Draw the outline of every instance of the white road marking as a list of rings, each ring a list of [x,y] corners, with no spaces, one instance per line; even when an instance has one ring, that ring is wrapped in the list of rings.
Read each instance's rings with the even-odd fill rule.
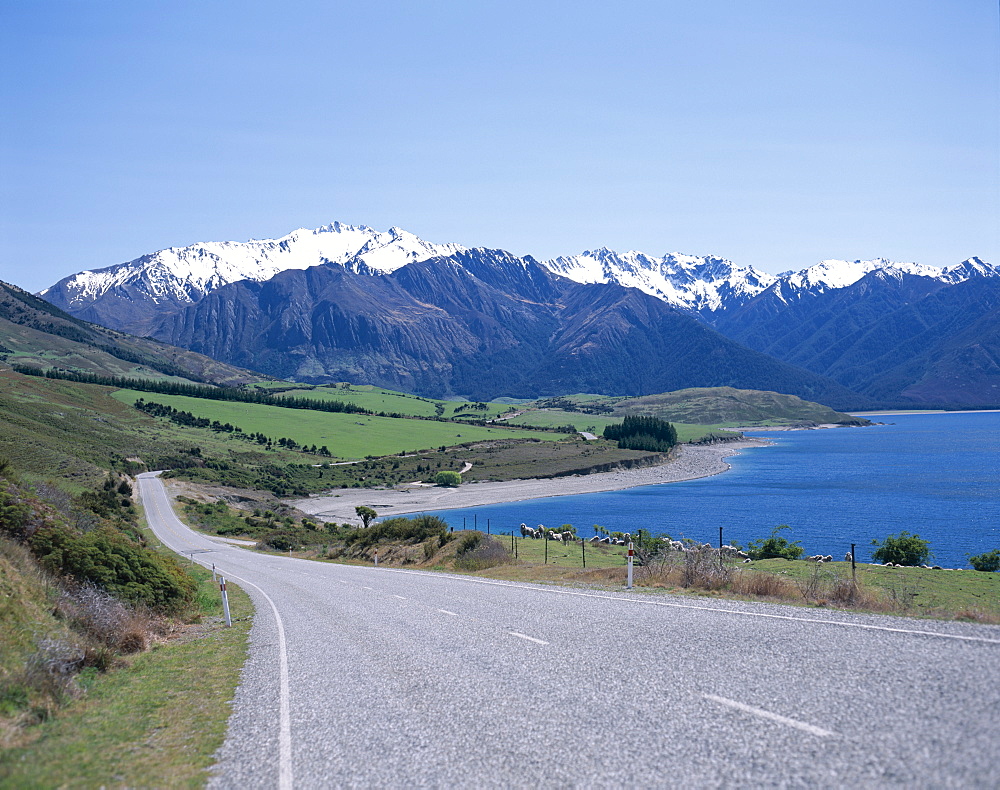
[[[340,579],[342,580],[336,580],[340,582],[338,583],[344,584],[348,584],[348,582],[344,580]]]
[[[362,589],[369,590],[371,590],[374,589],[368,586],[362,586]]]
[[[230,577],[257,589],[270,605],[276,621],[278,634],[279,663],[279,790],[290,790],[293,786],[290,717],[288,660],[283,622],[274,601],[258,585],[234,575]]]
[[[229,578],[258,590],[271,607],[276,623],[278,639],[279,663],[279,744],[278,787],[282,790],[291,790],[293,784],[289,681],[287,648],[284,625],[274,601],[257,585],[234,574],[229,574]],[[156,511],[163,527],[183,541],[189,540],[172,525],[172,520],[186,530],[190,531],[176,515],[171,507],[163,484],[147,487],[142,485],[148,478],[140,478],[140,487],[143,491],[142,500],[149,493],[150,503]],[[206,568],[208,563],[198,562]]]
[[[632,597],[604,595],[566,590],[538,587],[522,584],[491,580],[449,576],[448,578],[471,583],[514,588],[546,593],[599,599],[646,605],[706,611],[723,614],[838,626],[843,627],[940,638],[1000,645],[1000,639],[938,632],[915,629],[900,628],[818,618],[800,617],[717,607],[703,606],[692,604],[648,600]],[[386,569],[387,572],[427,576],[431,573],[398,569]]]
[[[548,645],[549,642],[539,639],[517,632],[510,631],[509,634],[516,637],[542,645]]]
[[[807,723],[729,699],[709,694],[703,694],[705,698],[720,704],[763,718],[791,727],[798,729],[819,737],[828,737],[836,735],[835,733]]]
[[[401,600],[406,600],[408,599],[404,597],[399,595],[395,595],[392,597],[394,597]]]
[[[460,616],[456,613],[448,610],[442,609],[437,609],[437,611],[448,615],[455,616]]]

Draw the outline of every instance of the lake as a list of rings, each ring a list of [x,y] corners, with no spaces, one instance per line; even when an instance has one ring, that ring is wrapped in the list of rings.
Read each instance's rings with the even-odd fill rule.
[[[1000,412],[887,415],[871,417],[886,424],[873,427],[779,432],[745,432],[772,440],[775,446],[750,449],[730,459],[732,471],[695,481],[640,487],[622,491],[551,498],[435,513],[456,528],[476,526],[505,534],[522,524],[575,525],[578,536],[591,537],[594,523],[610,530],[634,532],[638,529],[717,544],[720,525],[726,541],[743,544],[768,535],[773,527],[786,523],[792,528],[781,533],[790,540],[800,542],[807,554],[829,554],[839,561],[855,542],[859,560],[869,561],[872,541],[906,530],[930,541],[933,563],[948,567],[968,567],[967,556],[1000,547]]]

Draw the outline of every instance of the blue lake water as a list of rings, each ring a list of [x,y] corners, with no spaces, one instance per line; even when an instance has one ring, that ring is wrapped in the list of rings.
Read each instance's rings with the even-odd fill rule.
[[[633,531],[640,529],[717,544],[720,525],[726,540],[745,544],[768,534],[775,525],[788,524],[792,529],[781,534],[800,542],[807,554],[830,554],[840,560],[853,542],[857,544],[859,560],[869,560],[872,541],[906,529],[930,541],[934,563],[947,567],[968,567],[967,556],[1000,547],[1000,412],[876,416],[872,418],[888,424],[869,428],[843,428],[811,431],[746,433],[770,439],[775,446],[750,449],[730,459],[733,470],[710,478],[602,493],[549,498],[436,513],[453,526],[486,529],[487,520],[493,533],[507,533],[521,524],[574,525],[579,535],[589,538],[596,523],[610,530]]]

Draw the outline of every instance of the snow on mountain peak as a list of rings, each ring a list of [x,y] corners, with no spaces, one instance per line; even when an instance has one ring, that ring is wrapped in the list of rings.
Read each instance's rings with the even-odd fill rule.
[[[713,256],[695,256],[672,252],[658,258],[633,250],[621,254],[603,247],[574,256],[556,258],[542,263],[548,270],[582,283],[601,283],[614,282],[624,286],[637,288],[673,305],[693,310],[719,310],[725,301],[747,301],[772,283],[774,277],[749,267],[738,267],[727,260]]]
[[[282,271],[332,263],[376,273],[386,273],[412,262],[436,256],[453,254],[464,248],[453,244],[432,244],[396,227],[382,233],[364,225],[356,226],[335,222],[314,229],[299,228],[277,239],[252,239],[246,242],[202,242],[184,247],[170,247],[125,263],[74,275],[41,292],[45,297],[59,290],[67,306],[89,302],[114,289],[130,287],[145,293],[156,302],[167,301],[186,303],[197,301],[208,292],[224,285],[241,280],[265,281]]]

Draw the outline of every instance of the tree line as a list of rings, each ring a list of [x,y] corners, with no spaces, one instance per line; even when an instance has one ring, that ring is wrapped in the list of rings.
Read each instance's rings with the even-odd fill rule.
[[[626,416],[622,423],[608,425],[603,432],[604,438],[618,443],[618,448],[656,452],[666,452],[677,444],[677,433],[675,427],[667,421],[655,417],[645,416]]]

